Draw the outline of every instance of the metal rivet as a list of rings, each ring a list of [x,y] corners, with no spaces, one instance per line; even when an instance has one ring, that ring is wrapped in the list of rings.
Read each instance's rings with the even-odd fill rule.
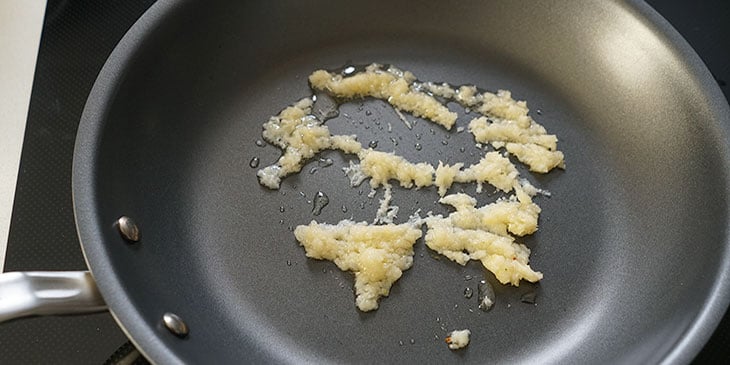
[[[126,216],[122,216],[117,220],[115,224],[124,239],[130,242],[138,242],[140,234],[138,227],[134,221],[130,218]]]
[[[189,329],[184,321],[180,317],[173,313],[168,312],[163,315],[163,323],[168,330],[177,336],[182,338],[187,336],[189,332]]]

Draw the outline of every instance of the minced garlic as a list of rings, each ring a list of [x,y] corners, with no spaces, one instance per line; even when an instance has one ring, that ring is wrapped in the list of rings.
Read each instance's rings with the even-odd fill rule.
[[[509,159],[497,152],[493,151],[485,154],[478,163],[458,172],[455,177],[456,182],[477,182],[477,192],[481,192],[483,183],[486,182],[505,192],[509,192],[519,184],[519,174],[516,168]]]
[[[342,135],[332,136],[329,131],[328,127],[311,114],[313,102],[311,98],[303,98],[294,104],[282,110],[277,116],[273,116],[263,126],[262,137],[269,142],[285,151],[275,164],[260,169],[257,173],[261,184],[271,189],[278,189],[282,178],[290,174],[299,172],[305,162],[313,157],[317,153],[326,149],[338,149],[349,154],[357,154],[362,148],[354,136],[346,136]]]
[[[379,297],[387,296],[392,285],[413,263],[413,245],[422,235],[421,224],[425,222],[428,228],[424,240],[429,248],[462,265],[477,259],[503,284],[519,285],[521,280],[535,282],[543,277],[529,266],[530,250],[512,237],[532,234],[537,230],[540,208],[531,199],[538,193],[549,195],[520,177],[517,169],[506,155],[511,154],[535,172],[546,173],[555,168],[564,168],[564,156],[557,148],[557,138],[530,117],[526,102],[513,99],[509,91],[481,92],[472,84],[455,88],[446,83],[419,82],[412,73],[372,63],[360,72],[349,71],[342,74],[319,70],[309,76],[310,85],[335,97],[345,99],[372,97],[384,100],[391,104],[408,129],[413,126],[400,111],[429,120],[450,130],[458,116],[437,98],[456,101],[469,111],[474,110],[482,115],[471,120],[468,126],[478,147],[487,144],[505,151],[487,151],[479,162],[466,167],[461,161],[448,165],[440,161],[436,168],[427,163],[413,163],[395,154],[363,148],[354,135],[331,135],[323,121],[312,115],[313,97],[305,98],[286,108],[264,124],[263,138],[284,151],[277,162],[258,171],[260,184],[273,189],[278,188],[283,177],[301,170],[304,163],[323,150],[334,149],[358,156],[359,162],[351,161],[343,170],[350,180],[351,186],[357,186],[369,177],[372,189],[370,197],[374,196],[377,188],[384,187],[384,193],[372,225],[344,220],[335,225],[314,222],[296,227],[294,233],[309,258],[332,260],[340,269],[355,272],[356,306],[363,311],[377,310]],[[405,224],[394,224],[399,207],[391,205],[392,191],[390,180],[395,180],[404,188],[422,188],[435,185],[441,198],[439,202],[454,207],[455,211],[445,217],[438,215],[422,219],[416,215]],[[477,199],[465,194],[445,195],[454,182],[477,184],[477,192],[481,192],[483,183],[487,183],[504,192],[514,194],[477,208]],[[457,349],[469,344],[469,330],[453,331],[446,340],[450,348]]]
[[[549,135],[543,127],[535,123],[526,128],[521,127],[512,121],[504,119],[489,119],[485,117],[478,117],[469,122],[469,131],[474,135],[476,142],[489,143],[496,147],[495,142],[533,143],[540,145],[551,151],[556,149],[557,145],[557,137],[554,135]]]
[[[470,260],[480,260],[485,268],[494,274],[497,279],[503,284],[511,283],[517,287],[522,279],[532,282],[542,280],[542,273],[533,271],[528,264],[530,251],[525,245],[516,243],[512,237],[492,233],[487,231],[475,229],[463,229],[454,225],[450,219],[438,217],[425,218],[428,228],[425,238],[426,245],[433,250],[464,266]]]
[[[506,150],[513,155],[519,160],[529,166],[531,171],[542,173],[546,173],[556,167],[564,168],[564,154],[560,151],[551,151],[540,145],[530,143],[526,144],[510,143],[506,143]]]
[[[457,119],[457,115],[430,95],[416,90],[411,87],[412,79],[404,77],[402,73],[392,69],[384,70],[376,63],[367,67],[365,71],[349,76],[331,73],[324,70],[315,71],[310,75],[309,80],[313,88],[325,91],[337,97],[346,98],[355,98],[372,97],[384,100],[399,109],[429,120],[441,125],[447,129],[451,128]]]
[[[454,226],[467,229],[481,229],[497,234],[507,236],[511,233],[518,236],[522,236],[534,233],[538,227],[538,217],[541,210],[526,193],[518,190],[517,196],[513,195],[508,199],[502,199],[476,209],[476,199],[463,193],[448,195],[438,201],[444,204],[453,206],[456,210],[446,218],[450,220]]]
[[[438,84],[427,82],[419,85],[424,89],[435,95],[456,101],[466,108],[474,107],[483,116],[475,118],[469,123],[469,130],[474,136],[476,141],[480,143],[491,143],[494,148],[501,148],[509,145],[507,151],[529,166],[531,171],[545,173],[556,167],[564,168],[563,153],[557,150],[557,137],[547,133],[544,127],[534,121],[528,114],[529,110],[525,101],[518,101],[513,99],[510,92],[506,90],[499,90],[496,94],[488,92],[480,93],[475,86],[462,86],[456,91],[447,83]],[[445,191],[438,185],[442,196]]]
[[[365,222],[357,223],[345,219],[336,225],[322,224],[313,221],[308,225],[299,225],[294,232],[295,237],[305,249],[308,258],[332,260],[341,270],[354,272],[355,278],[356,306],[363,311],[378,309],[378,299],[383,296],[387,296],[393,283],[401,277],[403,271],[411,268],[413,260],[413,246],[422,233],[420,227],[411,223],[379,225],[369,225]]]
[[[432,185],[433,181],[434,168],[429,163],[420,163],[414,164],[409,162],[404,158],[393,153],[382,152],[371,149],[362,149],[358,155],[360,159],[360,168],[362,173],[370,177],[370,184],[373,189],[388,184],[389,180],[394,179],[398,181],[402,187],[409,188],[414,187],[419,188]]]

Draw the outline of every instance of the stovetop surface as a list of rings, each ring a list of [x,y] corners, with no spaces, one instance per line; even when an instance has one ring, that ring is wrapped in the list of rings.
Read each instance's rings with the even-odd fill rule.
[[[71,1],[67,0],[49,0],[44,23],[27,124],[9,236],[5,271],[44,270],[82,270],[86,268],[75,231],[70,184],[75,133],[86,98],[98,73],[114,47],[131,25],[155,1],[149,0],[107,1],[101,0]],[[0,325],[0,362],[8,364],[100,364],[128,340],[108,313],[83,316],[29,318]],[[725,83],[730,80],[730,53],[726,47],[730,36],[730,1],[716,0],[695,3],[678,0],[651,0],[650,4],[674,25],[700,55],[716,78],[726,96],[730,93]],[[696,359],[695,363],[720,363],[730,359],[730,315],[726,315],[711,339]]]

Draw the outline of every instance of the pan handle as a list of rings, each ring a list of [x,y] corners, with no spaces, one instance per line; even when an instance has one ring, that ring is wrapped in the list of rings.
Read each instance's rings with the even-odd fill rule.
[[[88,271],[49,272],[10,272],[0,274],[0,323],[17,318],[36,315],[58,315],[99,312],[106,310],[106,305],[97,288],[94,279]]]

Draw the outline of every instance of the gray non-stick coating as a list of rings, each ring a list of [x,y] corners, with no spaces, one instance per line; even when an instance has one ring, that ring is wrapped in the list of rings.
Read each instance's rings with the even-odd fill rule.
[[[644,4],[608,2],[367,1],[347,2],[161,2],[155,5],[128,33],[104,68],[88,100],[77,140],[73,185],[77,222],[87,261],[113,314],[146,356],[158,363],[312,362],[317,363],[517,363],[682,363],[690,361],[711,333],[728,303],[728,106],[697,56],[669,25]],[[377,311],[361,314],[354,305],[353,275],[339,271],[333,263],[307,259],[290,229],[313,219],[331,224],[347,218],[372,221],[381,193],[369,199],[367,184],[352,189],[341,170],[350,158],[331,150],[317,157],[334,159],[331,167],[318,167],[316,158],[274,192],[260,186],[248,162],[259,157],[262,166],[275,162],[281,152],[272,146],[258,147],[262,123],[295,100],[310,95],[306,79],[311,70],[372,62],[392,64],[415,73],[420,79],[511,90],[517,99],[527,100],[533,118],[559,137],[567,168],[544,175],[521,173],[553,196],[535,198],[542,209],[539,232],[523,240],[532,249],[531,266],[546,275],[540,283],[503,287],[475,261],[462,267],[429,251],[419,239],[413,267],[396,283]],[[362,142],[378,141],[378,150],[397,152],[412,161],[477,161],[481,153],[468,132],[447,131],[422,119],[409,131],[384,101],[366,100],[343,104],[339,117],[327,122],[333,133],[355,133]],[[394,188],[394,203],[401,207],[400,222],[416,209],[446,214],[433,187],[416,191]],[[466,299],[462,292],[484,278],[495,284],[496,304],[488,314],[478,310],[476,296]],[[138,244],[125,244],[112,225],[122,214],[137,220],[142,238]],[[160,324],[164,312],[177,313],[191,329],[188,338],[176,338]],[[447,331],[466,328],[472,331],[470,346],[451,352],[443,342]],[[318,190],[328,194],[330,202],[318,217],[313,216],[311,199]],[[482,205],[498,198],[489,187],[476,197]],[[461,115],[457,126],[465,126],[473,115],[451,104]],[[536,292],[536,304],[521,303],[521,295]],[[474,194],[473,185],[452,187]]]

